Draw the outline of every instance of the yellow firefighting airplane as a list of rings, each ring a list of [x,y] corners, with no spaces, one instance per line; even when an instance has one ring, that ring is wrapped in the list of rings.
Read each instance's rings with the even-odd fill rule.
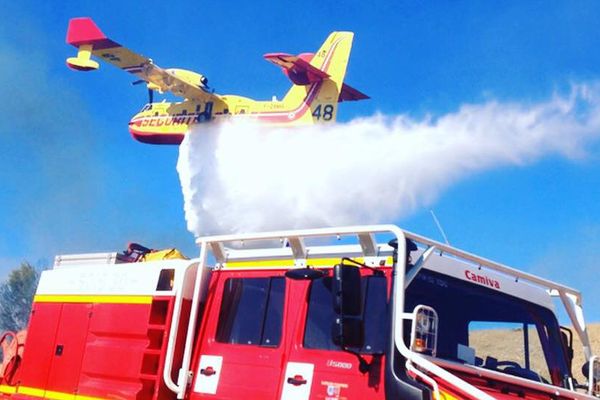
[[[264,55],[265,59],[281,67],[293,84],[282,101],[258,101],[235,95],[218,95],[208,88],[206,77],[198,73],[176,68],[165,69],[155,65],[151,59],[140,55],[107,38],[90,18],[72,18],[69,23],[66,42],[78,48],[77,56],[68,58],[67,65],[74,70],[89,71],[99,69],[99,64],[90,58],[93,55],[125,71],[135,75],[147,84],[151,101],[129,121],[129,130],[133,137],[140,142],[156,144],[179,144],[190,127],[196,124],[221,120],[225,118],[250,118],[268,125],[330,123],[336,120],[337,102],[368,99],[366,95],[343,83],[353,39],[353,32],[332,32],[316,54],[305,53],[295,56],[283,53],[272,53]],[[185,99],[181,102],[153,102],[153,90],[172,93]]]

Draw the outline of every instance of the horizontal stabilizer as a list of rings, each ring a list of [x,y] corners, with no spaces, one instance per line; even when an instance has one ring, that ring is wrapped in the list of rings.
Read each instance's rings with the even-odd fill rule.
[[[293,83],[297,85],[308,85],[312,83],[320,81],[329,77],[328,74],[310,64],[313,54],[309,53],[306,53],[296,56],[284,53],[269,53],[264,55],[265,59],[281,67]]]
[[[343,84],[338,101],[338,102],[349,101],[355,101],[369,99],[371,98],[369,96],[350,86],[346,84]]]

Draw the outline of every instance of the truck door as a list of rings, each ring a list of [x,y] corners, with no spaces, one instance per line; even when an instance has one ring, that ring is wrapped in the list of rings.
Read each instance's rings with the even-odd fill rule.
[[[194,375],[190,399],[204,398],[223,399],[276,399],[278,395],[284,351],[283,331],[284,307],[287,283],[282,271],[219,271],[213,273],[213,280],[209,288],[209,297],[199,336],[199,344],[195,356]]]
[[[28,335],[25,350],[23,356],[23,365],[21,379],[20,383],[22,387],[33,388],[43,393],[47,385],[49,371],[55,356],[55,340],[59,325],[63,303],[54,303],[34,302],[28,328]]]
[[[57,331],[54,341],[53,355],[49,370],[48,381],[46,388],[49,391],[62,393],[66,396],[73,395],[78,392],[78,386],[85,345],[92,308],[92,304],[86,303],[63,303],[62,309]]]
[[[281,400],[328,399],[384,399],[383,368],[383,355],[387,331],[386,315],[387,303],[387,283],[385,276],[367,276],[362,278],[363,306],[362,317],[365,327],[365,339],[363,347],[352,350],[360,354],[365,365],[361,372],[359,356],[343,350],[333,342],[332,325],[335,317],[332,304],[331,284],[332,278],[327,276],[311,281],[307,288],[307,300],[304,312],[305,317],[298,325],[295,337],[297,342],[292,343],[283,378]]]

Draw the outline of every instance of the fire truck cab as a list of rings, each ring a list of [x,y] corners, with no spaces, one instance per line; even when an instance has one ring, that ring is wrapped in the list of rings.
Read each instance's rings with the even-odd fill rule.
[[[497,263],[389,225],[378,225],[205,237],[199,238],[200,256],[196,259],[121,263],[117,257],[102,255],[58,256],[54,269],[43,272],[34,300],[24,351],[0,380],[0,398],[76,400],[124,399],[403,399],[595,399],[597,363],[589,343],[578,291]],[[572,377],[573,335],[579,336],[587,360],[588,384],[579,383]],[[572,329],[559,326],[554,307],[561,303],[571,320]]]

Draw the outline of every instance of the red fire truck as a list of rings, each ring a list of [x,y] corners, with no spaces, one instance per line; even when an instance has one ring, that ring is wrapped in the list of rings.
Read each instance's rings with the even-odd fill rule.
[[[58,256],[52,270],[44,271],[36,292],[24,350],[4,360],[0,389],[0,398],[75,400],[126,399],[399,399],[406,400],[443,399],[591,399],[596,397],[596,358],[592,354],[581,307],[581,294],[574,289],[528,274],[389,225],[382,225],[205,237],[199,238],[200,258],[133,262],[124,262],[117,253]],[[573,335],[582,341],[589,383],[577,382],[572,375]],[[572,329],[559,326],[554,308],[561,303],[571,320]]]

